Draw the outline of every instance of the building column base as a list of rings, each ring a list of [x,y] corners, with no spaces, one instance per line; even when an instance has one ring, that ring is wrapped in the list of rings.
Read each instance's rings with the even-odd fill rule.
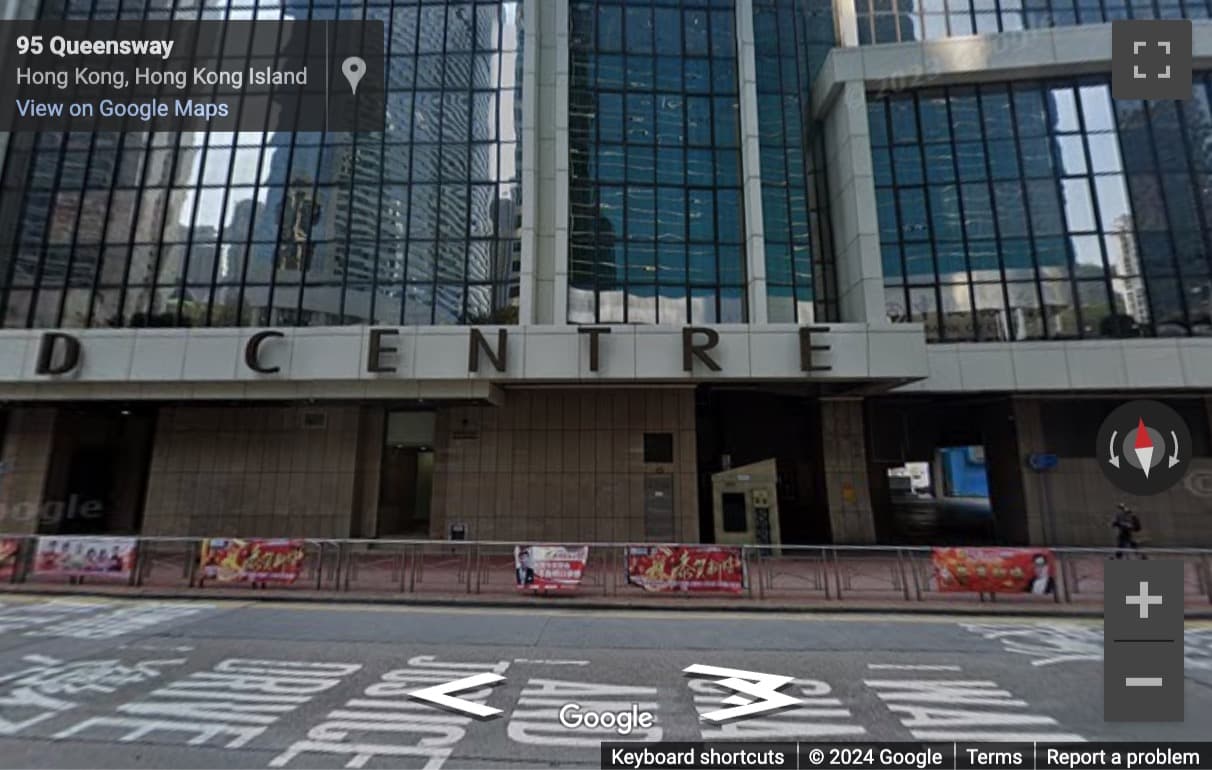
[[[867,459],[863,403],[857,399],[827,399],[821,401],[821,432],[824,472],[826,484],[832,539],[835,544],[872,544],[876,542],[875,518],[871,500],[869,469]]]
[[[33,534],[37,532],[51,463],[55,426],[58,415],[57,408],[36,408],[22,407],[10,410],[0,452],[0,531],[11,534]]]

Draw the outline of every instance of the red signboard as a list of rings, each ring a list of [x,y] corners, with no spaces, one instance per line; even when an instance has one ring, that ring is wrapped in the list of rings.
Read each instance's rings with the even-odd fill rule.
[[[1056,565],[1053,553],[1049,549],[1021,548],[980,548],[948,547],[931,550],[936,590],[947,592],[980,592],[1033,593],[1039,595],[1049,595],[1055,592]]]
[[[650,591],[720,592],[741,593],[745,585],[745,566],[741,548],[725,546],[627,546],[626,551],[628,581]]]
[[[525,591],[574,590],[580,586],[589,550],[587,546],[573,547],[529,545],[515,547],[514,561],[517,589]]]
[[[209,539],[203,543],[201,566],[203,579],[221,582],[246,582],[259,583],[266,582],[293,583],[299,576],[305,556],[304,541],[285,539],[251,539]]]

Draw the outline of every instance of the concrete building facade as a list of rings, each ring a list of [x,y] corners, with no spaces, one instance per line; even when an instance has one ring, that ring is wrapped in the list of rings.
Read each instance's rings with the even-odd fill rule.
[[[0,531],[12,532],[708,543],[722,512],[713,509],[712,476],[775,458],[780,531],[785,542],[1105,545],[1118,492],[1098,469],[1094,440],[1103,417],[1133,398],[1158,398],[1176,409],[1192,431],[1194,460],[1184,482],[1160,496],[1134,500],[1152,546],[1212,543],[1212,29],[1212,8],[1181,7],[1194,20],[1195,86],[1190,101],[1117,102],[1110,97],[1110,21],[1174,15],[1169,7],[1025,8],[803,0],[280,0],[275,2],[43,0],[29,18],[378,18],[388,32],[388,127],[381,135],[148,133],[4,134],[0,211]],[[988,501],[956,499],[938,457],[959,450],[985,468]],[[907,495],[900,481],[913,463],[931,464],[930,495]],[[1042,452],[1059,457],[1054,471],[1036,473],[1026,459]]]

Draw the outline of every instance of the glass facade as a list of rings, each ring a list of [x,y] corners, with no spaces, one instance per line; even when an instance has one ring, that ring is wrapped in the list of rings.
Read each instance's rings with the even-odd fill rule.
[[[686,323],[740,322],[747,319],[735,8],[731,0],[574,0],[570,3],[570,191],[569,320],[575,323]]]
[[[1212,335],[1212,73],[1197,73],[1192,101],[1112,101],[1108,77],[931,89],[870,99],[869,108],[887,308],[890,320],[924,322],[931,341]]]
[[[829,39],[821,40],[821,25],[810,23],[818,19],[797,0],[754,0],[754,33],[757,43],[755,55],[760,153],[763,225],[769,322],[811,322],[836,318],[836,300],[829,288],[833,285],[832,265],[826,240],[828,219],[818,211],[818,202],[826,198],[814,184],[823,186],[823,180],[813,174],[808,151],[819,143],[809,134],[811,73],[809,63],[812,53],[832,43],[832,23],[824,30]]]
[[[516,321],[519,222],[521,7],[520,0],[259,0],[44,0],[42,18],[223,19],[382,19],[386,28],[389,58],[386,131],[379,133],[119,133],[19,134],[10,140],[0,191],[0,317],[5,327],[77,327],[503,323]]]
[[[929,40],[950,37],[1028,29],[1103,23],[1119,19],[1204,19],[1212,17],[1212,3],[1207,0],[854,0],[860,44]]]

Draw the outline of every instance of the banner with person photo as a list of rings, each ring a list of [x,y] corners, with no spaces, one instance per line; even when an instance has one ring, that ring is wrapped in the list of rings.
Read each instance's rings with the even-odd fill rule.
[[[12,578],[16,568],[20,551],[21,540],[16,538],[0,538],[0,580],[8,581]]]
[[[99,577],[129,579],[134,568],[137,543],[135,538],[98,538],[67,536],[38,537],[34,560],[33,571],[35,575],[44,576],[79,577]]]
[[[650,591],[718,592],[741,593],[746,585],[745,564],[741,548],[730,546],[705,546],[663,545],[659,546],[630,546],[626,547],[627,581]]]
[[[1055,577],[1058,573],[1052,550],[1039,548],[993,548],[940,547],[932,549],[933,581],[935,589],[941,592],[1028,593],[1039,595],[1054,595],[1056,588]]]
[[[221,582],[280,583],[292,583],[299,577],[305,556],[305,544],[304,540],[251,538],[239,539],[223,539],[213,538],[203,541],[201,560],[202,579]]]
[[[580,585],[590,549],[586,546],[571,547],[542,545],[515,546],[514,553],[515,580],[517,589],[523,591],[576,590]]]

